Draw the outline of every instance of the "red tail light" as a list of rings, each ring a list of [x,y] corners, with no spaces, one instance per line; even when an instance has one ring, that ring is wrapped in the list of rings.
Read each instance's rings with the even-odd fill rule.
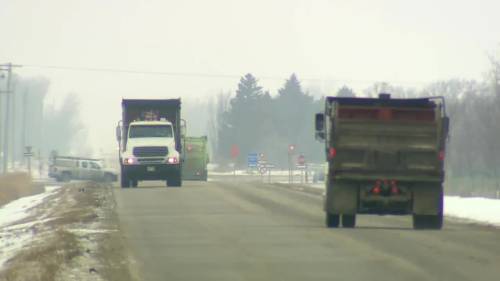
[[[381,185],[381,181],[379,180],[377,180],[374,187],[372,188],[371,192],[376,195],[380,194],[382,192]]]
[[[444,151],[440,151],[438,155],[438,159],[441,161],[444,161],[445,159],[445,153]]]
[[[391,194],[395,195],[399,194],[399,189],[396,187],[391,187]]]
[[[335,158],[335,157],[337,153],[335,148],[329,148],[328,157],[330,160],[334,158]]]

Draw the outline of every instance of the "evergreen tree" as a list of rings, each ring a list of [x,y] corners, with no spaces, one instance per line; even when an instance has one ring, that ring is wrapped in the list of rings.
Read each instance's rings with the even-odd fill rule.
[[[219,137],[223,143],[224,149],[228,151],[233,144],[239,146],[242,156],[252,152],[258,152],[262,150],[261,140],[267,137],[268,133],[271,128],[268,124],[270,116],[270,108],[271,98],[268,92],[263,92],[262,88],[258,84],[258,80],[251,74],[249,73],[240,79],[236,95],[230,102],[230,108],[223,117],[224,127],[220,133]],[[240,156],[239,161],[240,165],[244,164],[246,158]]]

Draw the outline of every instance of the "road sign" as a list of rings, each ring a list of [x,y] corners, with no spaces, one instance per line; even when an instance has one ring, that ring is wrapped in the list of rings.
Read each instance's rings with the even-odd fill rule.
[[[238,157],[240,153],[240,150],[238,146],[236,145],[232,145],[231,150],[231,156],[233,159]]]
[[[33,156],[32,147],[30,146],[26,146],[25,149],[24,156],[27,157],[31,157]]]
[[[256,153],[249,153],[247,157],[247,161],[248,167],[257,167],[258,163],[258,154]]]

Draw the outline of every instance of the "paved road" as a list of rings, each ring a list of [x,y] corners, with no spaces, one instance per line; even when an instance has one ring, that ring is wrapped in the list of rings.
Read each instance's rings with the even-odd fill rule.
[[[115,189],[119,216],[126,242],[136,262],[142,280],[229,280],[385,280],[500,280],[500,230],[492,228],[446,221],[443,231],[416,231],[412,229],[410,217],[358,216],[357,229],[328,229],[324,227],[320,197],[280,187],[246,182],[185,182],[182,188],[151,187],[134,189]]]

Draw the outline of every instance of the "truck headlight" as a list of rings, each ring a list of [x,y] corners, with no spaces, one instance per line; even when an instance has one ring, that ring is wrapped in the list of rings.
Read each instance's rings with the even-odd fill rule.
[[[167,159],[167,163],[170,164],[177,164],[178,162],[178,158],[176,157],[168,157]]]
[[[128,157],[130,158],[124,158],[124,161],[123,161],[125,165],[130,165],[137,164],[137,159],[133,157]]]

